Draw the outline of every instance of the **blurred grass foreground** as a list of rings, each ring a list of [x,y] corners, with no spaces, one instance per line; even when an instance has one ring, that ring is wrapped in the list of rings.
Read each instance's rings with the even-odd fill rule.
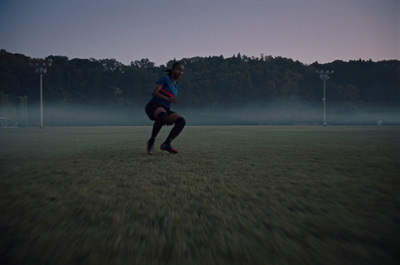
[[[400,216],[400,127],[382,126],[334,126],[322,127],[310,126],[198,127],[186,127],[181,136],[172,144],[181,152],[175,156],[156,149],[154,156],[145,154],[145,144],[150,134],[151,127],[93,127],[0,129],[0,198],[1,264],[286,264],[397,264],[399,256]],[[157,147],[166,136],[170,128],[164,128],[156,141]]]

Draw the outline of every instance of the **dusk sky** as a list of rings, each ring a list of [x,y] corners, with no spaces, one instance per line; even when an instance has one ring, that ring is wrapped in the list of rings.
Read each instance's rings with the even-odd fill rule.
[[[400,0],[195,0],[0,0],[0,48],[12,53],[20,53],[33,58],[43,58],[50,55],[66,56],[70,59],[77,58],[92,58],[99,59],[112,58],[127,65],[132,61],[147,58],[157,65],[166,64],[169,60],[195,57],[222,56],[226,58],[238,54],[258,57],[262,54],[289,58],[308,64],[315,62],[324,63],[340,60],[346,61],[359,59],[376,61],[394,59],[400,60]]]

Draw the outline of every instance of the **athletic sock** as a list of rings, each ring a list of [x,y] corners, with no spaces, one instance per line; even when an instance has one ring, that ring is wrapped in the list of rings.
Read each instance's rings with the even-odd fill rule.
[[[157,115],[159,116],[157,116],[153,126],[151,138],[155,138],[158,134],[161,129],[166,122],[168,118],[168,116],[166,112],[162,112]]]
[[[147,145],[146,150],[149,155],[153,155],[154,151],[153,144],[154,146],[155,138],[150,138],[147,143]]]
[[[186,122],[184,118],[182,116],[175,121],[175,124],[167,138],[167,140],[163,143],[169,145],[181,132],[185,126]]]

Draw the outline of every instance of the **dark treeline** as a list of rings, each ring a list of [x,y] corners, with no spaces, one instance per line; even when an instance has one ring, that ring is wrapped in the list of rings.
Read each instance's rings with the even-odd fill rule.
[[[189,58],[181,60],[185,67],[185,74],[180,81],[179,108],[210,108],[247,106],[251,105],[264,106],[280,100],[296,98],[311,104],[320,104],[322,96],[322,82],[316,72],[318,70],[334,70],[334,73],[326,83],[327,99],[331,104],[374,105],[400,107],[400,61],[396,60],[375,62],[371,61],[336,61],[326,64],[315,63],[308,65],[287,58],[266,56],[262,55],[258,58],[238,54],[227,59],[222,56]],[[149,99],[156,80],[172,64],[172,60],[165,65],[158,66],[146,59],[132,62],[129,66],[112,59],[70,59],[64,56],[49,56],[44,59],[35,59],[19,54],[13,54],[0,49],[0,89],[1,103],[0,116],[18,121],[20,125],[29,124],[37,124],[39,117],[37,106],[39,102],[39,76],[35,72],[35,64],[50,60],[52,65],[43,77],[44,97],[45,106],[49,109],[54,106],[65,107],[70,116],[60,112],[47,110],[47,124],[60,125],[74,125],[72,116],[79,116],[76,109],[81,108],[88,116],[93,109],[100,110],[104,115],[104,124],[135,124],[135,121],[125,122],[136,115],[145,116],[142,110]],[[118,113],[107,118],[106,113]],[[98,120],[92,124],[102,124]]]

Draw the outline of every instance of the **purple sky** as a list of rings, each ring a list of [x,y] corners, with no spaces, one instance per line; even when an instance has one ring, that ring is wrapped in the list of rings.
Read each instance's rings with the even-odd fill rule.
[[[231,57],[237,53],[258,57],[262,54],[290,58],[308,64],[315,62],[325,63],[337,60],[377,60],[400,59],[400,0],[154,0],[0,0],[0,48],[13,53],[21,53],[34,58],[43,58],[49,55],[62,55],[71,58],[93,58],[98,59],[113,58],[125,64],[145,58],[159,65],[166,64],[169,60],[196,57],[218,56]]]

